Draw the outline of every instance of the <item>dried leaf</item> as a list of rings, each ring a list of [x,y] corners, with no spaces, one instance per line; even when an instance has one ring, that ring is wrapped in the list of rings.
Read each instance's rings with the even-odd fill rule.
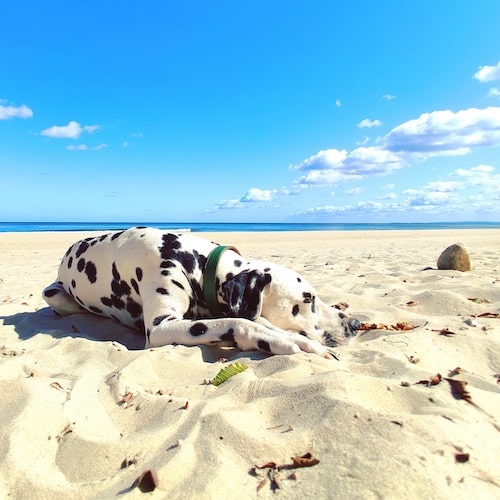
[[[484,312],[486,313],[478,314],[477,317],[496,318],[500,318],[500,313],[496,313]]]
[[[133,486],[139,488],[143,492],[151,492],[155,490],[159,483],[157,474],[155,470],[146,470],[134,481]]]
[[[129,391],[122,396],[120,403],[126,403],[130,401],[133,396],[133,393]]]
[[[419,384],[428,386],[438,385],[442,379],[442,378],[441,374],[437,373],[437,374],[431,377],[427,380],[421,380],[417,382],[416,383],[417,386]]]
[[[468,298],[468,300],[473,302],[477,304],[486,304],[491,302],[487,299],[475,298]]]
[[[54,382],[50,384],[50,387],[54,388],[58,390],[64,390],[62,386],[57,382]]]
[[[462,369],[459,367],[457,367],[452,370],[449,371],[448,374],[449,377],[452,377],[462,372]]]
[[[399,322],[395,324],[397,325],[392,325],[392,329],[394,330],[403,331],[408,331],[416,328],[415,326],[410,324],[411,323],[403,322]]]
[[[359,329],[362,330],[366,331],[371,330],[388,330],[388,328],[386,325],[379,323],[381,324],[369,323],[361,323]]]
[[[466,390],[467,382],[465,381],[448,378],[444,378],[446,379],[450,385],[453,395],[460,399],[463,399],[469,403],[473,404],[472,399],[470,393]]]
[[[469,453],[457,453],[456,452],[455,457],[456,462],[463,463],[467,462],[468,461],[470,457]]]
[[[305,455],[292,457],[293,465],[288,468],[293,468],[310,467],[319,464],[320,461],[312,456],[311,453],[306,453]]]
[[[334,308],[342,311],[346,310],[349,306],[346,302],[339,302],[333,306]]]
[[[417,306],[419,302],[417,301],[410,301],[405,304],[409,307],[413,307]]]
[[[439,332],[439,335],[447,336],[448,337],[454,335],[456,335],[456,332],[451,331],[447,328],[443,328],[439,330],[438,330],[433,329],[432,331],[437,332]]]
[[[256,465],[255,467],[258,469],[273,468],[271,469],[277,468],[277,464],[274,462],[270,461],[261,466]]]
[[[263,479],[259,482],[259,483],[257,487],[257,492],[261,490],[261,489],[265,487],[268,482],[268,478],[267,477]]]

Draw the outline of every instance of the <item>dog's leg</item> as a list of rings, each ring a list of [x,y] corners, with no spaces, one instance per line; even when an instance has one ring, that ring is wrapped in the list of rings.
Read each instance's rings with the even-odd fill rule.
[[[153,326],[147,333],[147,346],[152,347],[170,344],[181,344],[190,346],[197,345],[208,345],[218,343],[228,343],[237,347],[242,350],[258,350],[274,354],[291,354],[303,351],[317,354],[329,359],[331,358],[326,348],[318,342],[299,335],[268,328],[252,321],[240,318],[230,318],[194,320],[179,319],[168,315],[154,318],[152,322]]]
[[[61,282],[60,281],[56,281],[44,289],[42,293],[44,299],[51,308],[58,314],[62,316],[78,313],[88,312],[80,306],[65,290]]]

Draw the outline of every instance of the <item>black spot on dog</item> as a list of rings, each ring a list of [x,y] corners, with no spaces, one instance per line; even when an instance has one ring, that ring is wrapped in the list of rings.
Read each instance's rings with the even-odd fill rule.
[[[101,301],[102,304],[106,306],[111,307],[113,306],[113,302],[111,298],[107,297],[101,297],[100,301]]]
[[[91,246],[95,246],[97,244],[99,240],[97,238],[93,238],[91,242],[90,243]]]
[[[144,229],[147,229],[147,227],[145,226],[137,226],[134,228],[140,230]]]
[[[73,256],[69,257],[67,264],[68,269],[70,269],[72,267],[73,261],[73,257],[71,257]]]
[[[220,336],[220,340],[226,342],[230,342],[234,343],[235,340],[234,335],[234,329],[232,328],[230,328],[227,332]]]
[[[300,332],[299,330],[299,334],[303,336],[308,337],[308,335],[306,331],[301,330]]]
[[[168,295],[169,293],[166,289],[162,287],[158,287],[156,290],[157,293],[164,295]]]
[[[55,295],[60,291],[56,289],[49,289],[44,292],[44,296],[47,297],[51,297]]]
[[[139,289],[137,281],[133,278],[131,280],[131,285],[135,292],[139,295]]]
[[[76,281],[73,279],[71,282],[71,286],[74,288],[76,288]]]
[[[266,273],[270,271],[272,269],[270,267],[266,267],[264,270],[265,273],[266,271]]]
[[[237,267],[241,267],[242,263],[242,261],[238,259],[234,260],[234,266]]]
[[[300,284],[302,281],[303,280],[299,277],[297,277],[297,280]]]
[[[190,329],[189,331],[192,336],[200,336],[204,334],[208,331],[208,327],[203,323],[195,323]]]
[[[83,306],[86,304],[77,296],[76,295],[75,299],[77,302]]]
[[[294,317],[298,315],[299,311],[299,305],[297,304],[293,306],[292,310],[292,314]]]
[[[185,289],[183,285],[179,282],[175,280],[172,280],[172,283],[178,287],[182,290],[184,290]]]
[[[257,345],[258,345],[259,350],[266,352],[271,353],[271,349],[269,344],[267,341],[263,340],[259,340]]]
[[[77,251],[76,252],[75,257],[78,258],[89,249],[89,244],[85,240],[81,242]]]
[[[73,248],[73,245],[69,247],[65,254],[65,257],[69,256],[69,255],[71,252]]]
[[[82,258],[78,261],[77,265],[77,269],[80,273],[81,272],[84,270],[85,266],[85,260]]]
[[[168,270],[162,270],[161,273],[162,276],[168,276],[170,275],[170,271]]]
[[[227,273],[226,275],[226,279],[225,277],[226,281],[227,281],[233,278],[234,276],[234,274],[230,272],[231,273]]]
[[[155,317],[152,322],[153,326],[157,326],[161,324],[161,322],[165,320],[168,316],[169,315],[162,315]]]
[[[143,310],[141,305],[130,297],[127,297],[126,309],[131,316],[133,318],[137,318],[142,315]]]
[[[121,278],[120,273],[119,273],[115,262],[113,262],[112,265],[112,274],[114,279],[116,280],[120,280]]]
[[[308,303],[312,303],[312,294],[308,292],[303,292],[303,299],[304,297],[303,303],[308,304]]]
[[[107,240],[108,234],[106,234],[102,235],[99,239],[99,242],[101,242],[105,240],[106,238]]]
[[[149,327],[146,331],[146,336],[148,344],[150,341],[150,335],[151,331],[150,333]]]
[[[97,279],[97,271],[96,267],[94,263],[90,261],[89,260],[86,264],[85,268],[85,272],[87,276],[90,283],[95,283]]]
[[[136,276],[139,282],[141,281],[143,276],[143,272],[141,268],[139,267],[137,267],[135,271],[136,271]]]
[[[123,231],[115,233],[111,237],[111,241],[113,241],[123,234],[124,231]]]
[[[175,263],[173,261],[169,260],[165,260],[160,263],[160,268],[164,268],[166,269],[170,268],[175,267]]]
[[[115,308],[119,310],[121,310],[125,308],[125,304],[123,300],[118,297],[114,295],[112,295],[111,300],[112,298],[112,303]]]
[[[100,308],[93,306],[88,306],[88,309],[92,312],[98,314],[102,314],[103,312]]]

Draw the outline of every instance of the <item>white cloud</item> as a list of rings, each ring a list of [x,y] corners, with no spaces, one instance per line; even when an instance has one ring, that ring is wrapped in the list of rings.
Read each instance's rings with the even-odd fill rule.
[[[65,148],[69,151],[87,151],[92,150],[96,151],[101,150],[107,147],[107,146],[108,145],[103,143],[96,146],[92,147],[87,146],[86,144],[74,145],[70,145]]]
[[[384,96],[383,94],[383,99],[387,100],[391,100],[396,99],[396,96],[394,95],[389,94],[385,94]]]
[[[275,196],[279,191],[275,189],[273,190],[264,190],[257,188],[250,188],[247,192],[243,197],[239,199],[235,199],[223,200],[215,204],[215,208],[220,209],[233,209],[240,208],[244,207],[246,203],[265,202],[272,201]],[[282,194],[297,194],[288,190],[284,190]]]
[[[419,118],[407,121],[391,130],[385,137],[385,148],[391,151],[395,151],[419,154],[426,156],[467,154],[472,147],[487,146],[494,146],[500,144],[500,107],[489,107],[484,109],[471,108],[454,112],[449,110],[437,111],[422,114]]]
[[[360,194],[363,192],[363,188],[361,187],[354,187],[356,188],[352,188],[345,191],[345,194],[349,196],[355,196]]]
[[[500,88],[494,87],[493,87],[489,89],[487,96],[490,97],[500,97]]]
[[[384,174],[403,167],[403,156],[378,147],[359,147],[349,153],[345,150],[340,151],[335,149],[321,151],[298,164],[289,166],[293,170],[307,170],[307,174],[299,178],[296,183],[304,185],[334,184],[343,181],[358,180],[369,174]]]
[[[262,190],[258,188],[250,188],[244,197],[239,201],[243,202],[254,202],[267,201],[271,201],[278,190]]]
[[[362,146],[367,144],[369,142],[370,138],[366,136],[365,137],[357,141],[356,143],[358,146]]]
[[[67,125],[61,126],[53,126],[48,128],[41,131],[41,135],[48,137],[55,138],[66,138],[75,139],[81,136],[82,132],[93,133],[100,128],[98,125],[84,126],[82,127],[78,122],[74,121],[70,121]]]
[[[383,123],[379,120],[378,119],[372,120],[367,118],[363,120],[357,125],[360,128],[369,128],[378,127],[382,126]]]
[[[487,65],[480,67],[478,71],[472,76],[482,83],[487,82],[500,80],[500,61],[494,66],[487,66]]]
[[[5,120],[13,118],[19,118],[24,119],[33,117],[33,112],[28,106],[24,105],[18,106],[18,107],[10,105],[5,105],[1,104],[6,101],[0,101],[0,120]]]

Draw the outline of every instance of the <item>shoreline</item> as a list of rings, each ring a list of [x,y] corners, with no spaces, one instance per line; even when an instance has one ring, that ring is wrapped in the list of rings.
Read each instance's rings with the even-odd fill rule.
[[[228,491],[246,498],[273,498],[265,470],[252,476],[251,468],[273,461],[281,465],[309,452],[320,463],[296,470],[295,479],[280,471],[280,493],[288,497],[331,498],[333,485],[336,498],[474,498],[496,498],[500,491],[498,436],[500,397],[500,319],[485,314],[500,314],[500,229],[435,230],[190,233],[237,247],[245,257],[272,261],[293,268],[309,280],[327,304],[348,303],[347,312],[363,321],[390,327],[400,322],[416,327],[407,331],[377,329],[360,333],[351,343],[337,349],[339,361],[331,361],[309,354],[267,357],[261,353],[203,347],[168,346],[143,350],[144,337],[107,319],[87,314],[56,317],[41,299],[41,289],[55,279],[60,259],[71,243],[97,232],[0,233],[0,388],[4,397],[0,428],[3,458],[0,464],[0,496],[16,498],[37,497],[108,498],[127,491],[127,498],[142,498],[143,494],[131,485],[144,470],[156,470],[159,485],[151,497],[219,498]],[[472,262],[472,272],[436,270],[436,260],[444,248],[460,241],[468,247]],[[213,379],[220,369],[238,360],[249,368],[218,387],[203,384],[204,379]],[[453,394],[446,378],[464,381],[473,404]],[[444,379],[436,385],[419,384],[440,373]]]

